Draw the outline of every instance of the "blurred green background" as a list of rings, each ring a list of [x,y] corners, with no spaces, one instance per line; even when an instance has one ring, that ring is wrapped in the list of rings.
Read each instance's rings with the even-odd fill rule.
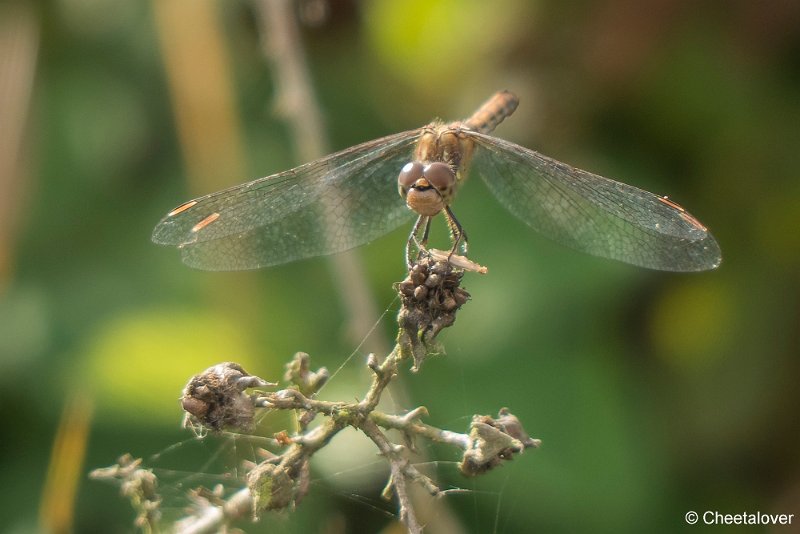
[[[723,265],[715,272],[685,275],[647,271],[569,251],[533,233],[501,208],[476,178],[461,191],[455,210],[469,232],[472,258],[490,268],[488,276],[468,275],[464,284],[474,297],[442,338],[448,355],[428,361],[418,375],[401,377],[410,399],[401,407],[428,406],[431,424],[465,432],[471,415],[509,407],[544,445],[483,478],[463,480],[450,462],[460,455],[440,446],[427,451],[442,487],[467,487],[428,515],[432,532],[670,532],[683,528],[686,511],[793,513],[800,517],[800,179],[800,3],[793,0],[712,2],[680,0],[605,0],[574,2],[505,0],[307,1],[296,7],[312,79],[332,150],[421,125],[433,118],[462,119],[497,89],[509,88],[521,98],[520,108],[496,134],[575,165],[665,195],[683,204],[712,230],[723,250]],[[150,244],[150,231],[164,213],[185,199],[301,164],[285,121],[275,111],[276,79],[263,52],[258,10],[249,2],[55,0],[1,4],[0,15],[0,411],[2,419],[0,513],[7,531],[130,532],[134,514],[115,487],[86,479],[86,473],[128,451],[158,468],[171,512],[180,515],[182,489],[218,480],[213,476],[253,453],[253,445],[230,438],[199,443],[181,428],[177,399],[188,377],[214,363],[233,359],[264,378],[277,379],[294,351],[309,352],[315,364],[337,369],[368,331],[353,331],[330,260],[316,259],[252,273],[195,272],[180,264],[178,252]],[[373,532],[397,527],[378,496],[387,474],[367,443],[344,434],[314,464],[312,494],[293,513],[271,515],[247,532]],[[368,324],[389,307],[371,343],[394,336],[392,283],[404,277],[402,254],[407,227],[358,250],[375,303]],[[323,392],[327,399],[351,400],[365,392],[364,347]]]

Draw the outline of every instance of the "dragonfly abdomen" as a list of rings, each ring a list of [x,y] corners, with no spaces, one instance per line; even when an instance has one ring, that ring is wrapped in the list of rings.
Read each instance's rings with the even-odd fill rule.
[[[492,132],[503,120],[511,115],[517,108],[519,100],[514,94],[508,91],[499,91],[488,100],[469,118],[463,123],[468,127],[473,130],[486,134]]]

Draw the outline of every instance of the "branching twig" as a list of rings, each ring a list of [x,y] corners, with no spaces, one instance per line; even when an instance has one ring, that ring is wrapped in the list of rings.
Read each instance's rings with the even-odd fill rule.
[[[373,374],[372,383],[361,401],[346,402],[321,400],[314,398],[329,376],[324,368],[312,372],[308,354],[297,353],[288,365],[284,378],[288,386],[272,392],[262,390],[277,385],[249,374],[238,364],[228,362],[216,365],[191,379],[184,390],[182,405],[186,411],[185,425],[199,431],[217,432],[227,428],[251,430],[256,410],[292,410],[300,414],[300,431],[291,438],[284,430],[276,435],[276,442],[284,449],[249,469],[246,487],[224,500],[221,493],[205,490],[192,492],[193,513],[175,525],[175,531],[182,533],[212,532],[248,515],[258,519],[263,512],[291,508],[300,502],[309,490],[310,459],[344,428],[350,427],[366,434],[389,464],[391,474],[384,493],[386,499],[396,496],[400,518],[410,533],[419,533],[423,530],[409,495],[412,483],[418,485],[432,496],[439,497],[446,493],[411,463],[408,455],[416,439],[425,439],[450,445],[462,450],[460,469],[467,477],[482,474],[530,447],[538,447],[540,442],[529,437],[516,417],[503,407],[496,418],[484,415],[474,415],[468,434],[438,428],[421,422],[428,414],[426,407],[419,407],[404,414],[387,414],[376,409],[383,393],[397,375],[400,363],[412,355],[415,369],[419,370],[441,329],[453,323],[456,312],[469,296],[459,285],[464,271],[454,268],[447,258],[442,262],[424,256],[415,265],[407,280],[397,285],[403,303],[398,319],[401,329],[397,344],[382,362],[371,353],[365,362]],[[159,499],[153,494],[144,498],[140,492],[128,492],[147,522],[156,521]],[[102,471],[132,487],[133,473],[142,472],[138,462],[127,460],[125,464]],[[407,446],[393,443],[383,429],[401,431]],[[318,415],[324,417],[318,425],[307,428]],[[465,265],[461,259],[456,258],[456,265]],[[246,393],[249,388],[259,388],[253,393]],[[416,291],[424,285],[427,291]]]
[[[89,477],[96,480],[108,480],[115,481],[120,485],[121,493],[129,499],[137,513],[135,524],[138,528],[148,531],[158,531],[158,526],[161,516],[160,508],[161,498],[158,492],[158,480],[151,470],[141,467],[142,459],[134,459],[130,454],[124,454],[118,459],[118,463],[110,467],[92,470]]]
[[[376,445],[385,458],[389,461],[391,473],[390,478],[384,493],[384,498],[390,498],[392,489],[398,498],[399,506],[399,517],[406,525],[410,533],[417,534],[421,532],[422,528],[418,522],[410,500],[406,484],[408,474],[406,470],[409,464],[406,458],[401,455],[401,446],[392,444],[373,422],[367,421],[362,425],[361,429]],[[437,488],[435,493],[439,493]]]

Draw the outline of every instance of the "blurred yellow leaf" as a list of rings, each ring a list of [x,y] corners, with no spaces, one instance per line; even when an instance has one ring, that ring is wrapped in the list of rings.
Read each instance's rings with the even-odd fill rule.
[[[493,57],[496,61],[504,46],[526,27],[530,29],[532,19],[527,12],[533,4],[511,0],[500,0],[493,2],[478,0],[411,0],[403,2],[388,0],[377,0],[366,4],[367,36],[380,60],[402,79],[424,91],[447,87],[464,79],[465,74],[474,73],[475,65],[486,64],[487,57]]]
[[[82,355],[81,373],[71,378],[79,380],[94,393],[99,414],[154,423],[176,424],[182,418],[178,400],[184,386],[193,375],[214,364],[224,361],[236,361],[249,370],[253,361],[253,351],[244,332],[235,324],[223,316],[211,312],[157,311],[115,318],[102,325]]]

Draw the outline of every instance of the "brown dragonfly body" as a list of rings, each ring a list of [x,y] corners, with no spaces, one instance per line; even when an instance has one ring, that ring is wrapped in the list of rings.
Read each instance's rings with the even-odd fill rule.
[[[504,91],[497,93],[480,108],[466,121],[447,124],[435,122],[423,128],[411,162],[404,166],[398,178],[399,191],[409,208],[420,215],[413,229],[406,250],[406,259],[410,268],[412,260],[410,246],[415,242],[421,250],[425,248],[428,238],[431,218],[443,211],[453,238],[452,252],[461,245],[463,252],[467,254],[467,237],[452,211],[450,205],[456,192],[466,178],[469,164],[474,148],[474,141],[468,134],[472,131],[488,134],[517,108],[518,100],[512,93]],[[421,240],[416,236],[422,230]]]

